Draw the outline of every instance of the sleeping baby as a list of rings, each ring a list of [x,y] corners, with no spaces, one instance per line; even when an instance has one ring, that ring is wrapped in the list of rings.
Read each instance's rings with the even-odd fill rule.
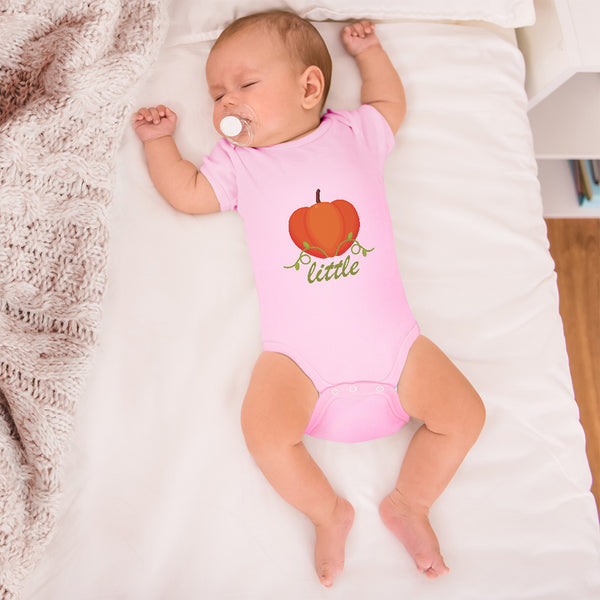
[[[272,11],[241,18],[226,28],[214,44],[206,63],[206,79],[214,103],[213,122],[222,137],[199,169],[182,158],[173,139],[177,117],[166,105],[139,109],[132,124],[144,147],[150,175],[159,193],[176,209],[192,215],[237,209],[243,221],[259,299],[263,351],[257,359],[242,406],[241,425],[249,451],[271,486],[289,503],[309,518],[316,529],[315,566],[320,582],[329,588],[343,569],[346,539],[353,524],[354,510],[350,502],[336,493],[303,444],[303,434],[341,442],[360,442],[396,433],[411,417],[423,422],[409,444],[395,486],[378,507],[383,522],[408,550],[419,571],[432,578],[448,572],[428,516],[431,505],[443,491],[479,435],[486,417],[482,401],[465,377],[433,342],[423,336],[409,308],[398,269],[391,221],[384,188],[384,164],[407,109],[402,83],[375,33],[373,23],[363,21],[343,28],[341,34],[345,49],[356,61],[362,80],[360,109],[322,112],[331,81],[332,61],[322,37],[309,22],[289,12]]]

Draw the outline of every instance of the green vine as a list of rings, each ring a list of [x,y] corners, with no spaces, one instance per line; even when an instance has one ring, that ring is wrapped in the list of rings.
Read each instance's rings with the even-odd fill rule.
[[[363,257],[366,257],[368,253],[372,252],[375,248],[368,249],[368,250],[360,245],[361,244],[356,241],[355,242],[350,249],[351,253],[355,255],[362,253]]]
[[[307,242],[303,242],[304,250],[301,251],[300,255],[295,263],[289,266],[284,266],[284,268],[289,269],[293,268],[298,271],[302,265],[308,266],[307,265],[311,264],[312,260],[311,256],[304,251],[316,249],[324,253],[324,258],[330,258],[320,247],[311,247]],[[339,244],[336,250],[336,256],[341,246],[349,241],[354,241],[353,245],[350,248],[351,253],[354,255],[362,254],[363,257],[366,257],[368,253],[372,252],[375,248],[368,249],[364,248],[357,240],[352,237],[352,232],[350,232],[347,238]]]

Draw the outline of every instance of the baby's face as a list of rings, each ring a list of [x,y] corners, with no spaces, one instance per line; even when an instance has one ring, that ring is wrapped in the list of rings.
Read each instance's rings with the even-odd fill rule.
[[[303,113],[301,105],[304,93],[301,81],[302,67],[293,63],[281,40],[275,35],[256,28],[249,28],[237,33],[224,41],[210,53],[206,67],[206,76],[210,94],[214,102],[213,123],[218,132],[221,120],[238,106],[244,104],[250,106],[256,116],[256,121],[252,123],[253,135],[252,146],[268,146],[288,141],[296,136]]]

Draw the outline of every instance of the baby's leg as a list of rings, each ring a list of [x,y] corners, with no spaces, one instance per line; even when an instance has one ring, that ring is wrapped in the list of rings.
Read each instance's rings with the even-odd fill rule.
[[[328,587],[332,585],[334,579],[343,569],[346,538],[354,520],[354,511],[350,503],[337,496],[324,475],[308,453],[302,441],[303,434],[310,419],[319,395],[312,382],[293,361],[284,355],[270,352],[263,352],[257,361],[242,408],[242,427],[248,448],[260,469],[274,488],[286,501],[309,517],[316,529],[315,564],[321,583]]]
[[[398,387],[399,397],[403,407],[409,415],[424,422],[411,441],[402,465],[395,490],[381,502],[380,513],[385,524],[403,543],[415,561],[419,570],[429,577],[436,577],[448,571],[440,552],[438,540],[431,527],[428,517],[430,507],[446,487],[471,447],[475,443],[484,424],[485,412],[482,401],[469,382],[437,346],[421,335],[411,347]]]

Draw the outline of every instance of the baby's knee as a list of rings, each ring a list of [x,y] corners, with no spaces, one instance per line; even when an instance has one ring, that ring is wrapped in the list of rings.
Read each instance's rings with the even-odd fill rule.
[[[261,419],[244,403],[241,414],[241,427],[248,450],[253,454],[264,444],[265,438],[264,423],[261,423]]]
[[[480,396],[476,392],[476,398],[474,402],[474,407],[473,411],[474,415],[475,425],[479,432],[483,429],[486,419],[486,410],[483,401]]]
[[[484,426],[486,418],[486,411],[485,406],[481,398],[477,392],[473,389],[472,393],[465,403],[460,420],[461,424],[464,429],[464,436],[470,438],[473,443],[477,440]]]

